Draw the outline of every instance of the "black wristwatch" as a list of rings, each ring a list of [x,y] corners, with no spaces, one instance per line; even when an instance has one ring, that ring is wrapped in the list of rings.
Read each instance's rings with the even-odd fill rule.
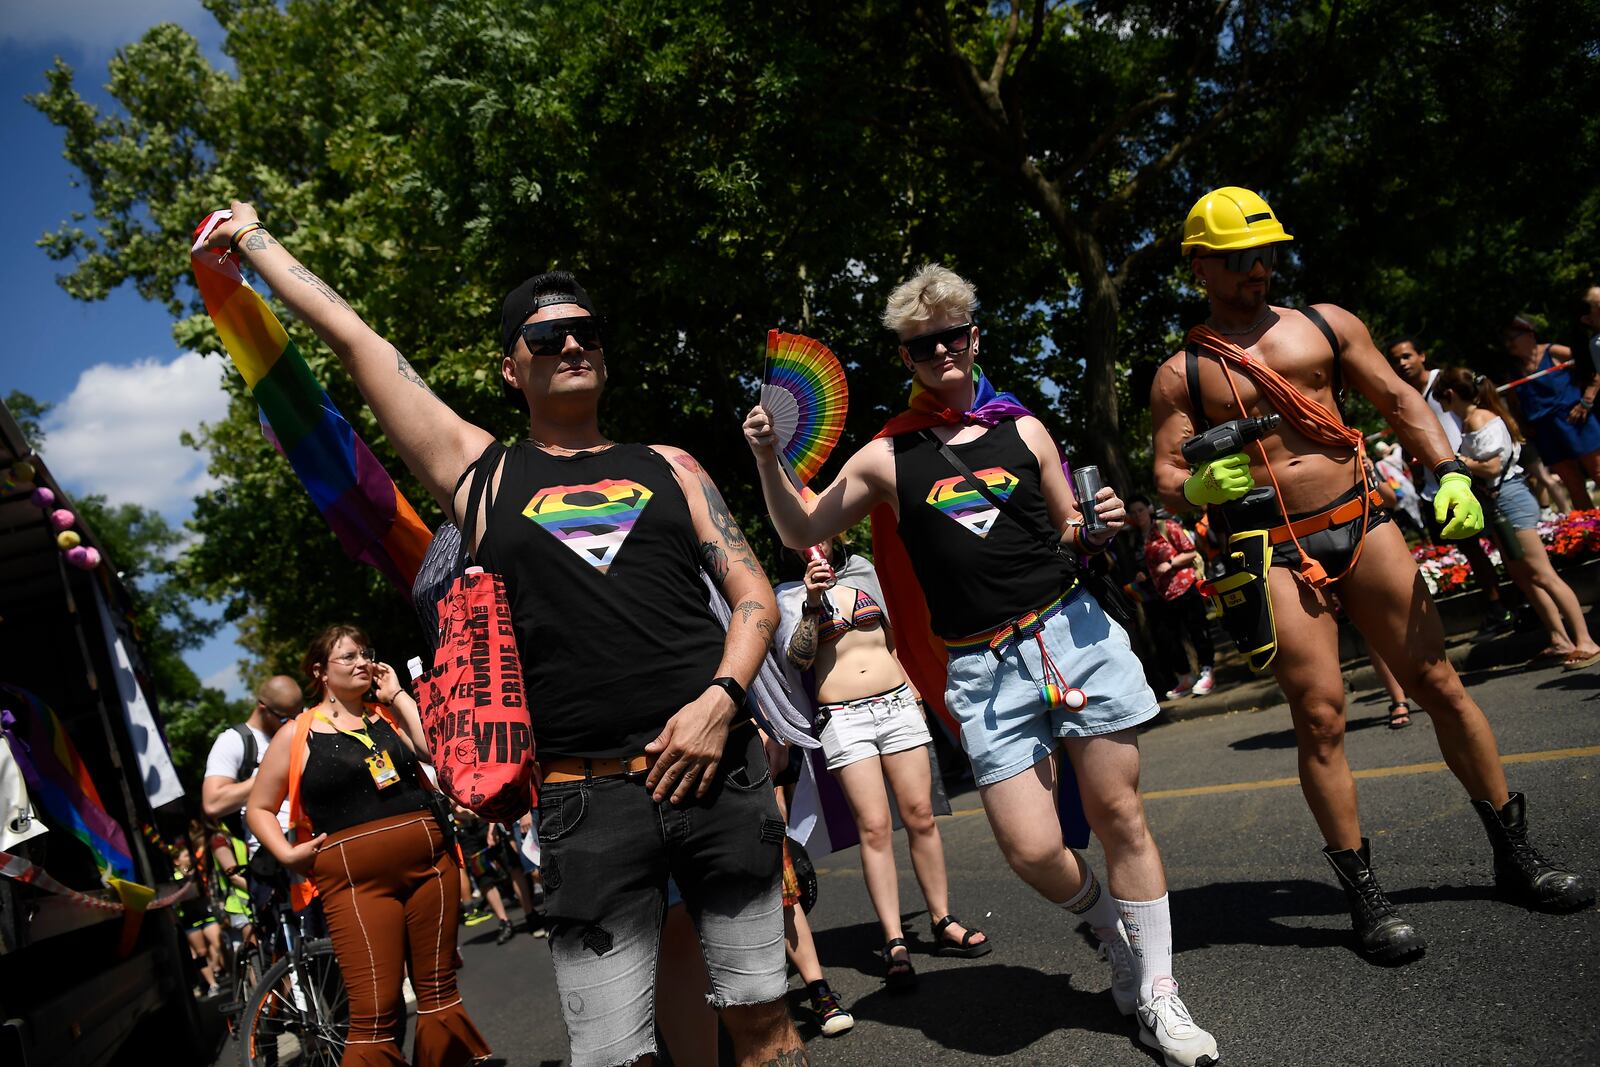
[[[1451,458],[1441,462],[1434,467],[1433,472],[1436,480],[1442,482],[1443,477],[1452,473],[1459,473],[1470,477],[1470,473],[1467,467],[1459,458],[1452,456]]]
[[[708,687],[715,687],[723,689],[734,702],[736,709],[743,709],[746,701],[746,689],[733,678],[728,676],[721,676],[711,680]]]

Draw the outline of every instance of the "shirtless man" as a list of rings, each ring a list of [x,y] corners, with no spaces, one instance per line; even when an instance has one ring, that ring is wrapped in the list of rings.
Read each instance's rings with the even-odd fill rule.
[[[1465,788],[1491,839],[1497,894],[1523,906],[1557,912],[1585,907],[1595,898],[1579,877],[1550,863],[1528,842],[1522,794],[1508,792],[1493,732],[1446,657],[1439,616],[1397,527],[1382,508],[1367,505],[1357,458],[1361,440],[1336,415],[1339,384],[1347,382],[1374,403],[1409,453],[1422,457],[1441,483],[1434,506],[1447,538],[1475,535],[1483,524],[1469,481],[1426,401],[1392,372],[1359,318],[1327,303],[1304,312],[1268,304],[1267,292],[1280,244],[1291,239],[1263,199],[1248,190],[1228,186],[1201,197],[1187,217],[1182,247],[1210,301],[1211,316],[1159,370],[1152,390],[1156,480],[1164,502],[1175,511],[1214,505],[1213,520],[1232,532],[1277,528],[1267,580],[1276,621],[1274,673],[1290,704],[1297,739],[1301,788],[1327,844],[1324,850],[1350,902],[1353,925],[1363,954],[1390,963],[1420,956],[1426,945],[1417,930],[1397,913],[1374,877],[1358,816],[1356,788],[1344,751],[1344,697],[1332,594],[1336,590],[1351,620],[1431,717],[1445,761]],[[1276,412],[1284,421],[1254,446],[1189,467],[1180,449],[1187,438],[1231,419]],[[1257,483],[1276,486],[1278,500],[1241,500]],[[1276,403],[1267,399],[1280,375]],[[1291,538],[1283,512],[1296,523]]]

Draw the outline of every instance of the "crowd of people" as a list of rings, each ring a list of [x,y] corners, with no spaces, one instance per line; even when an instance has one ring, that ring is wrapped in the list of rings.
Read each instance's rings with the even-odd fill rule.
[[[664,1043],[676,1063],[712,1063],[718,1023],[741,1065],[808,1063],[785,999],[790,963],[800,972],[824,1034],[853,1024],[824,978],[804,915],[804,866],[784,827],[802,756],[773,739],[749,690],[769,655],[785,664],[822,748],[810,768],[838,781],[854,820],[888,988],[913,989],[889,834],[898,815],[940,954],[976,959],[998,948],[953,913],[942,842],[932,812],[934,727],[957,735],[1002,856],[1020,880],[1065,914],[1055,937],[1086,923],[1108,965],[1111,1001],[1168,1067],[1216,1065],[1220,1046],[1179,994],[1173,948],[1172,916],[1165,870],[1141,803],[1138,728],[1160,712],[1118,584],[1127,583],[1162,651],[1171,700],[1211,691],[1218,655],[1204,591],[1218,591],[1219,626],[1269,666],[1291,705],[1303,792],[1349,906],[1356,948],[1381,963],[1415,958],[1426,942],[1379,885],[1343,748],[1344,700],[1334,610],[1359,629],[1397,688],[1431,715],[1439,745],[1488,835],[1499,894],[1532,909],[1567,912],[1594,900],[1590,888],[1530,843],[1525,797],[1508,789],[1491,726],[1445,657],[1443,634],[1392,507],[1447,541],[1475,544],[1486,523],[1481,484],[1492,479],[1501,550],[1569,667],[1600,654],[1529,540],[1525,433],[1470,374],[1430,371],[1413,341],[1380,353],[1360,319],[1330,303],[1294,310],[1267,303],[1268,284],[1289,234],[1259,195],[1231,186],[1204,195],[1185,219],[1183,249],[1210,313],[1159,371],[1153,389],[1156,500],[1105,488],[1080,501],[1045,425],[980,371],[976,289],[948,267],[925,265],[891,292],[881,316],[911,383],[908,404],[818,492],[802,491],[781,462],[771,415],[756,406],[743,424],[770,520],[802,575],[775,591],[708,472],[681,448],[611,441],[598,422],[606,375],[605,330],[596,303],[570,273],[540,273],[506,295],[499,324],[499,380],[528,415],[528,434],[509,448],[454,413],[333,289],[302,267],[245,203],[210,238],[241,256],[340,359],[404,462],[458,526],[470,557],[505,581],[541,771],[536,826],[519,868],[540,871],[551,956],[574,1067],[650,1062]],[[249,785],[225,733],[207,811],[245,806],[252,840],[316,894],[352,993],[347,1063],[404,1063],[392,1037],[407,967],[420,1000],[415,1064],[458,1065],[488,1054],[457,993],[450,952],[466,885],[425,769],[430,757],[415,703],[353,626],[325,630],[306,657],[307,710],[281,729],[295,702],[267,688],[237,747],[264,753]],[[1557,371],[1518,386],[1527,435],[1575,502],[1591,462],[1593,380]],[[531,915],[539,888],[508,869],[498,830],[457,812],[467,862],[506,935],[503,889],[509,882]],[[1375,457],[1339,414],[1346,387],[1366,396],[1395,431],[1404,458]],[[1519,324],[1506,340],[1525,377],[1565,356]],[[844,537],[871,515],[870,564]],[[1103,877],[1079,850],[1092,831],[1106,855]],[[1125,578],[1106,580],[1107,551],[1123,556]],[[702,575],[730,607],[719,622]],[[1403,472],[1414,501],[1391,492]]]

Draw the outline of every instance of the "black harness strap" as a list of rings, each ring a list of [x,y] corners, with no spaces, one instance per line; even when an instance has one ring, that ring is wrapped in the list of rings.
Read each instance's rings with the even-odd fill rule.
[[[1322,332],[1330,345],[1333,358],[1331,380],[1335,406],[1342,422],[1348,424],[1342,403],[1343,393],[1341,360],[1342,362],[1341,347],[1338,337],[1326,320],[1315,308],[1308,304],[1301,312]]]
[[[1186,363],[1185,368],[1188,396],[1197,433],[1202,433],[1209,429],[1210,425],[1202,403],[1199,376],[1199,357],[1198,346],[1191,342],[1185,348]]]
[[[1332,370],[1331,377],[1335,406],[1342,420],[1348,424],[1343,407],[1342,362],[1341,345],[1335,332],[1326,320],[1314,307],[1308,305],[1301,311],[1320,331],[1329,343],[1332,354]],[[1201,398],[1199,371],[1199,351],[1196,345],[1190,343],[1185,346],[1185,370],[1188,395],[1197,432],[1203,432],[1211,427],[1205,414]]]

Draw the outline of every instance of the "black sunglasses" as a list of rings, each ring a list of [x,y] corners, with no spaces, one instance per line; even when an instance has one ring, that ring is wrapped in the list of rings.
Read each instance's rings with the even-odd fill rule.
[[[1275,244],[1269,244],[1228,252],[1221,252],[1202,255],[1197,258],[1222,260],[1224,268],[1230,272],[1243,273],[1250,271],[1257,262],[1261,262],[1268,271],[1275,270],[1278,255]]]
[[[565,347],[566,337],[571,336],[584,351],[593,351],[603,348],[602,320],[594,316],[585,316],[547,320],[525,324],[519,327],[519,332],[530,353],[535,356],[559,356]]]
[[[934,355],[936,347],[941,345],[950,353],[963,353],[971,346],[973,322],[969,321],[963,324],[943,330],[908,339],[901,342],[913,362],[925,362]]]

